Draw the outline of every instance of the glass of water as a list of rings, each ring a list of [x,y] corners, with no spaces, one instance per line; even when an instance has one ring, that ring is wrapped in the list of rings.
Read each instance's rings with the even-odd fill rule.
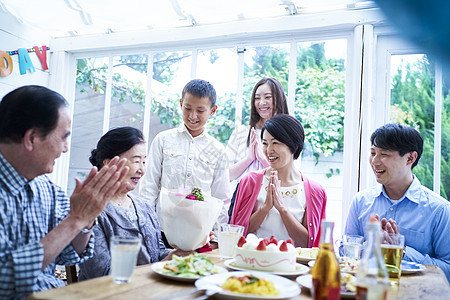
[[[137,257],[140,250],[141,244],[141,237],[129,237],[113,236],[110,241],[111,257],[111,274],[114,282],[119,284],[124,283],[130,282],[133,272],[137,262]]]
[[[357,260],[359,260],[361,255],[362,246],[364,239],[362,236],[356,235],[344,235],[342,239],[337,241],[341,244],[336,246],[339,248],[339,252],[341,256],[351,258]]]
[[[221,226],[218,238],[219,254],[220,258],[223,259],[233,258],[235,253],[235,248],[238,242],[244,231],[244,227],[239,225],[228,224],[224,223]]]

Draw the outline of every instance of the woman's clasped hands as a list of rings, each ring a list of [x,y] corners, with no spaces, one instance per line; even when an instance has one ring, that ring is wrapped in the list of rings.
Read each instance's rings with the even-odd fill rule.
[[[266,209],[270,210],[273,206],[274,207],[279,211],[281,211],[284,207],[284,203],[282,198],[282,194],[281,190],[280,181],[278,178],[278,172],[276,171],[271,171],[269,181],[267,193],[265,203]]]
[[[269,164],[260,146],[260,143],[257,136],[254,128],[252,128],[250,132],[250,145],[248,155],[252,162],[253,161],[257,160],[265,167],[269,166]]]

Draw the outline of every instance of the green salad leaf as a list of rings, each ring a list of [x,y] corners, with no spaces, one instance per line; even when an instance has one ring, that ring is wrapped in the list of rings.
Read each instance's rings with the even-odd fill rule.
[[[175,255],[172,256],[172,260],[168,261],[164,266],[162,272],[166,274],[179,276],[186,277],[197,277],[209,275],[213,274],[218,272],[216,267],[214,265],[209,259],[204,256],[195,253],[188,256],[182,257]]]

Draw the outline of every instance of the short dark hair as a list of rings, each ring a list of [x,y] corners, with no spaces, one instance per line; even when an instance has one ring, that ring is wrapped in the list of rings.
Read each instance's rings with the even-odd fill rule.
[[[286,114],[277,114],[270,119],[266,121],[262,129],[261,134],[261,139],[265,130],[267,130],[275,139],[288,146],[290,150],[294,155],[294,159],[298,158],[303,148],[305,136],[303,127],[299,121],[294,117],[290,115]]]
[[[251,97],[250,123],[249,121],[250,129],[254,128],[260,119],[261,118],[256,109],[255,102],[255,97],[257,89],[262,85],[267,84],[271,88],[272,97],[273,115],[278,114],[289,114],[288,109],[286,97],[284,90],[280,82],[274,78],[263,78],[257,82],[253,89]],[[247,142],[247,146],[251,145],[250,144],[250,130],[249,132]]]
[[[395,123],[389,123],[380,127],[373,132],[370,139],[372,145],[382,149],[394,151],[398,151],[400,156],[403,156],[407,153],[413,152],[417,152],[417,160],[413,163],[412,168],[416,166],[423,152],[423,139],[419,132],[415,129],[409,126]]]
[[[97,167],[100,170],[103,166],[103,161],[106,159],[111,159],[127,151],[136,145],[144,143],[144,139],[143,134],[139,129],[132,127],[121,127],[109,130],[108,132],[101,137],[97,144],[97,147],[91,151],[91,155],[89,159],[92,165]]]
[[[59,120],[59,109],[62,107],[67,107],[68,103],[64,97],[58,93],[42,86],[31,85],[18,88],[5,95],[0,103],[0,143],[20,143],[27,131],[34,128],[38,129],[43,138],[56,128]]]
[[[215,106],[216,104],[216,92],[212,84],[207,81],[200,79],[193,79],[186,84],[182,91],[182,99],[184,99],[185,94],[188,93],[194,96],[200,97],[201,98],[206,97],[210,98],[211,108]]]

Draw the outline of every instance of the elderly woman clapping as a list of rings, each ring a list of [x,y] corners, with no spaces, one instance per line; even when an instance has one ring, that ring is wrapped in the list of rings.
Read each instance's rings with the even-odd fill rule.
[[[125,175],[128,179],[128,185],[117,197],[111,200],[98,218],[98,225],[94,227],[95,243],[93,258],[80,265],[79,279],[83,280],[110,274],[111,256],[109,246],[112,235],[127,236],[139,236],[142,240],[141,249],[138,255],[137,265],[147,264],[170,258],[174,254],[182,256],[192,253],[184,251],[167,249],[161,239],[160,226],[154,209],[148,202],[132,198],[129,192],[135,189],[139,181],[145,173],[146,149],[142,132],[138,129],[131,127],[121,127],[110,130],[99,141],[96,149],[92,150],[90,161],[93,165],[100,169],[116,156],[128,159],[126,164],[129,168],[129,172]]]

